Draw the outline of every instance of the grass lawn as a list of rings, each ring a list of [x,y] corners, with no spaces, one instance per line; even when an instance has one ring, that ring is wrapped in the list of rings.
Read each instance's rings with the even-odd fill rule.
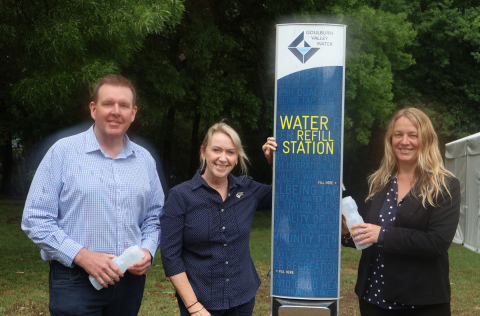
[[[39,248],[32,243],[21,230],[20,225],[24,201],[14,200],[0,200],[0,315],[49,315],[48,306],[48,263],[41,260]],[[461,316],[480,315],[480,254],[471,251],[459,245],[453,244],[449,251],[450,257],[450,275],[452,290],[452,315]],[[269,315],[270,311],[269,280],[266,276],[270,267],[271,221],[271,212],[263,211],[256,214],[251,233],[251,254],[262,282],[256,298],[255,316]],[[147,281],[143,302],[139,315],[179,315],[173,288],[164,273],[158,252],[153,266],[148,272]],[[352,316],[359,315],[357,299],[353,291],[356,280],[356,273],[360,252],[354,249],[342,248],[340,316]]]

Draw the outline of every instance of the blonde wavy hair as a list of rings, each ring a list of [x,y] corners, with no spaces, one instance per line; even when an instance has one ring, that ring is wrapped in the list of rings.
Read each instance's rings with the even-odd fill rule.
[[[392,147],[392,137],[395,123],[399,118],[404,117],[408,118],[416,128],[418,132],[419,147],[418,154],[418,163],[414,178],[414,184],[410,192],[415,198],[421,197],[423,206],[426,207],[427,201],[431,206],[436,206],[439,195],[445,193],[450,194],[446,181],[448,177],[453,177],[452,173],[445,169],[439,148],[437,135],[430,120],[427,115],[420,110],[415,108],[407,108],[399,110],[395,113],[389,125],[385,135],[384,144],[384,155],[378,170],[368,177],[369,189],[369,194],[366,201],[372,198],[386,186],[389,181],[390,175],[398,175],[398,162]]]
[[[250,162],[244,150],[242,145],[241,140],[237,132],[231,127],[227,123],[219,122],[210,127],[206,134],[204,139],[202,143],[202,147],[200,149],[200,161],[201,169],[205,168],[206,164],[206,160],[202,156],[208,145],[214,133],[221,132],[227,135],[231,138],[238,155],[238,161],[240,165],[241,174],[246,176],[248,171],[247,167],[246,162]]]

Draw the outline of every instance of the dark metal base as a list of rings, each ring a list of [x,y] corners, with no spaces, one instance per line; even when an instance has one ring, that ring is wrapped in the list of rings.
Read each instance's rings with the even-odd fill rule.
[[[307,300],[291,299],[278,298],[272,297],[272,312],[271,316],[338,316],[338,304],[336,300],[332,301]]]

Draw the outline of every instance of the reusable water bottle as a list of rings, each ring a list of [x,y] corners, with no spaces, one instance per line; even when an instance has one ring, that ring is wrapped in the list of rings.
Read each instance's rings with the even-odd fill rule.
[[[119,256],[111,260],[122,270],[124,274],[128,267],[140,261],[145,255],[139,246],[135,245],[128,248]],[[89,277],[90,281],[94,287],[98,290],[103,288],[95,278],[90,275]]]
[[[357,206],[354,200],[349,196],[342,198],[342,214],[345,216],[347,225],[349,228],[353,225],[357,223],[364,223],[363,218],[359,215]],[[373,243],[369,243],[359,246],[358,243],[362,240],[355,241],[355,243],[357,250],[362,250],[371,246],[372,244]],[[354,233],[352,232],[358,229],[358,228],[354,230],[350,230],[350,233]]]

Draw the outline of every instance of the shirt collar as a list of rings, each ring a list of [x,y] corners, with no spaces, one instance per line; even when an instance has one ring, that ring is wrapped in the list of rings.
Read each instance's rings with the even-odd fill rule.
[[[202,176],[202,175],[205,171],[205,169],[199,169],[195,175],[192,180],[193,182],[192,190],[195,190],[202,186],[202,185],[211,188],[208,184]],[[242,182],[230,173],[227,175],[228,179],[229,192],[234,188],[242,185]]]
[[[94,132],[94,128],[95,124],[94,124],[86,131],[85,142],[85,152],[88,153],[99,150],[104,153],[98,141]],[[135,155],[135,152],[133,148],[132,143],[126,133],[125,133],[123,137],[124,146],[122,150],[116,158],[125,158],[131,155]]]

